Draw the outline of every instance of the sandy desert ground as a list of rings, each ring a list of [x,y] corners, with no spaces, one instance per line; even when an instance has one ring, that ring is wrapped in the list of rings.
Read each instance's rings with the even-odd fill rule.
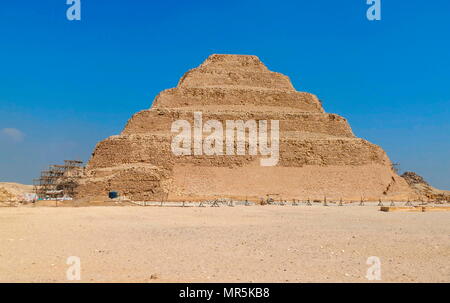
[[[36,207],[0,208],[0,282],[66,282],[67,260],[68,256],[79,256],[81,261],[81,282],[369,282],[365,277],[368,267],[366,261],[369,256],[378,256],[381,261],[381,282],[450,282],[450,212],[400,213],[381,213],[376,206],[315,206],[253,206],[189,208],[173,207]]]

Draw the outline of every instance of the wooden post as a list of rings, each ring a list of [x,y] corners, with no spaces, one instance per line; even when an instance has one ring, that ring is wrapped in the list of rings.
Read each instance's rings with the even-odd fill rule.
[[[362,195],[361,198],[359,206],[364,206],[364,201]]]
[[[409,197],[408,196],[408,200],[405,205],[408,206],[412,206],[412,204]]]
[[[381,198],[379,200],[378,206],[383,206],[383,204]]]

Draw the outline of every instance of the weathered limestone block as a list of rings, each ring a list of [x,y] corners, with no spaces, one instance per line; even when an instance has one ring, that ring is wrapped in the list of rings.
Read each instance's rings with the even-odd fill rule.
[[[255,89],[243,88],[215,87],[211,88],[195,87],[180,87],[169,89],[162,92],[156,97],[153,107],[158,108],[196,107],[214,106],[212,107],[236,105],[247,106],[265,106],[276,110],[277,107],[288,109],[291,111],[314,112],[324,113],[322,107],[318,98],[310,93],[285,90]]]
[[[246,112],[244,107],[239,111],[226,110],[206,111],[198,109],[194,111],[202,111],[203,120],[217,120],[223,123],[227,120],[257,120],[280,120],[280,132],[293,131],[326,134],[331,136],[348,137],[354,137],[351,129],[346,119],[337,115],[333,114],[301,113],[284,113],[268,111],[269,112],[261,111]],[[179,119],[186,120],[193,124],[193,110],[167,109],[152,109],[142,111],[134,115],[128,122],[122,134],[152,133],[170,131],[172,122]]]
[[[178,87],[216,87],[251,88],[276,89],[289,91],[295,91],[288,77],[279,73],[269,71],[265,65],[255,56],[229,55],[211,55],[203,64],[198,67],[187,72],[179,81]]]

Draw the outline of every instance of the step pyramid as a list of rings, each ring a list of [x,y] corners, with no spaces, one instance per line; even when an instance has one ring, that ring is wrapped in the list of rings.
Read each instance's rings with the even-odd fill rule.
[[[85,175],[78,189],[79,197],[96,196],[106,197],[109,191],[118,191],[121,195],[137,201],[166,200],[171,201],[202,200],[214,198],[251,199],[257,201],[268,194],[275,194],[287,199],[328,198],[359,199],[362,195],[367,199],[377,200],[381,197],[406,197],[413,193],[404,180],[396,174],[386,153],[378,146],[355,136],[346,119],[338,115],[325,112],[320,100],[313,94],[297,91],[285,75],[270,71],[256,56],[242,55],[221,55],[215,54],[210,56],[199,66],[185,73],[175,88],[162,91],[155,99],[151,108],[136,113],[128,122],[120,135],[112,136],[98,143],[85,170]],[[260,166],[262,155],[176,155],[172,152],[171,144],[175,135],[171,128],[174,121],[185,120],[194,125],[194,114],[201,112],[203,121],[215,120],[225,124],[227,120],[279,121],[279,159],[275,166]]]

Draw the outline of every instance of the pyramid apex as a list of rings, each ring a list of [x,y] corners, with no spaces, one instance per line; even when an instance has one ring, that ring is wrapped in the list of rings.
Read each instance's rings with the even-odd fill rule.
[[[178,87],[241,87],[261,89],[276,89],[293,91],[294,89],[288,77],[279,73],[271,72],[262,62],[257,56],[253,55],[219,54],[212,54],[199,66],[189,71],[183,76],[179,82]]]

